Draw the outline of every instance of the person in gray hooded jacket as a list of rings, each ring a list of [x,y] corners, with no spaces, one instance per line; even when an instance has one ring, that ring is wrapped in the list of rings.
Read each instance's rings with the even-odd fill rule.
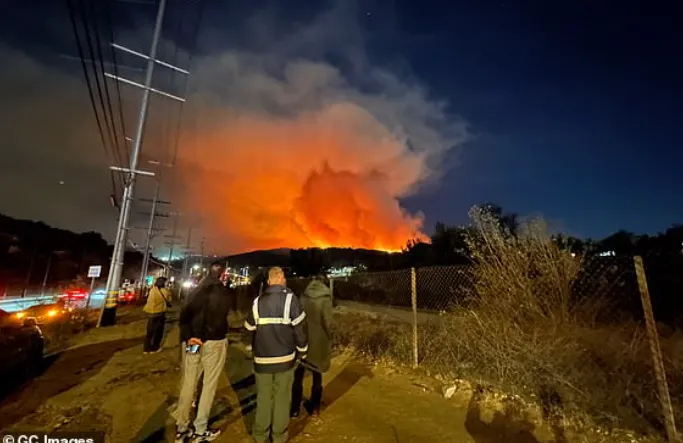
[[[310,282],[301,298],[301,304],[307,316],[308,326],[308,351],[306,360],[300,364],[295,371],[294,381],[292,391],[292,403],[290,413],[290,417],[297,417],[300,412],[303,393],[303,380],[307,368],[312,374],[312,385],[310,401],[307,408],[311,415],[317,416],[320,410],[322,398],[322,374],[329,370],[331,357],[331,327],[333,302],[330,288],[326,285],[324,276],[318,275]]]

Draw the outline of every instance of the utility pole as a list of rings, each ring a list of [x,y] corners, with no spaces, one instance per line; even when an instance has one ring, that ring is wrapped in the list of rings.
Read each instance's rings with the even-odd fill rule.
[[[186,246],[185,257],[183,265],[182,276],[184,279],[187,275],[190,253],[191,239],[192,227],[189,227],[188,230]]]
[[[28,272],[26,278],[25,284],[21,296],[22,298],[26,297],[27,292],[29,287],[34,266],[36,257],[39,251],[40,242],[36,242],[34,248],[29,266]]]
[[[152,205],[149,222],[147,230],[146,241],[144,252],[143,261],[141,269],[140,280],[142,286],[147,274],[148,270],[151,245],[151,241],[153,236],[155,216],[165,217],[169,216],[165,214],[158,214],[156,211],[158,204],[170,204],[170,202],[162,201],[159,200],[159,196],[161,179],[161,166],[167,166],[171,167],[174,165],[168,164],[163,165],[159,162],[155,161],[149,161],[149,163],[157,165],[157,172],[154,199],[153,197]],[[141,201],[146,201],[146,199],[141,199]]]
[[[173,258],[173,254],[175,245],[175,241],[177,237],[177,231],[178,219],[179,213],[175,213],[174,216],[174,222],[171,236],[170,237],[170,245],[169,254],[167,262],[170,264]]]
[[[204,261],[204,251],[205,237],[202,237],[200,245],[200,252],[199,259],[198,263],[200,267],[200,269],[203,269]]]
[[[51,264],[54,252],[55,251],[51,251],[49,255],[46,269],[44,277],[42,284],[41,292],[41,296],[44,296],[45,294],[46,287],[49,274],[51,268]]]
[[[156,236],[161,232],[165,231],[167,228],[152,228],[151,234],[148,231],[148,227],[137,226],[132,228],[134,229],[144,231],[147,233],[146,248],[141,250],[143,253],[143,260],[141,272],[141,281],[144,281],[147,275],[150,259],[152,252],[152,248],[151,243]],[[155,213],[157,217],[167,216],[166,214]]]
[[[178,238],[177,231],[179,214],[180,215],[182,214],[178,212],[174,212],[174,220],[172,234],[164,237],[170,239],[170,243],[166,244],[170,246],[169,253],[167,261],[166,271],[165,273],[167,277],[170,277],[171,263],[172,262],[176,239]]]
[[[150,91],[184,103],[184,98],[175,96],[151,87],[154,70],[156,64],[178,71],[189,76],[189,72],[163,62],[156,60],[157,49],[160,38],[166,4],[166,0],[160,0],[149,56],[111,42],[114,48],[147,60],[147,65],[144,84],[140,84],[116,75],[105,73],[106,76],[120,82],[143,89],[137,125],[134,138],[129,168],[113,166],[109,169],[125,173],[128,177],[123,195],[117,229],[117,233],[106,286],[106,300],[98,322],[98,326],[107,326],[115,324],[115,319],[118,295],[122,274],[129,227],[130,214],[133,201],[137,175],[155,176],[153,173],[138,170],[139,157],[141,150],[149,102]]]

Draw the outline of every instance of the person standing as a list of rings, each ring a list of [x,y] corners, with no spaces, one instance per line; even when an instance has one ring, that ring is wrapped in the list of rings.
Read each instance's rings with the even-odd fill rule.
[[[272,443],[283,443],[287,441],[294,368],[298,354],[300,358],[305,358],[307,350],[306,314],[303,310],[298,299],[286,285],[284,273],[280,267],[272,267],[268,273],[268,287],[254,300],[252,308],[245,321],[245,328],[253,332],[252,347],[257,393],[257,405],[252,432],[252,436],[256,442],[263,443],[272,438]]]
[[[318,275],[307,286],[301,299],[302,306],[307,315],[308,331],[308,350],[306,362],[298,365],[295,371],[292,393],[291,417],[298,417],[300,413],[303,391],[303,380],[307,368],[312,373],[312,385],[310,401],[307,406],[310,414],[315,417],[319,415],[321,405],[323,388],[322,383],[322,374],[328,371],[330,367],[331,351],[332,295],[330,289],[324,282],[324,276]]]
[[[179,320],[181,333],[180,340],[187,343],[187,349],[182,366],[182,382],[177,407],[173,415],[176,421],[176,442],[184,442],[189,437],[193,443],[212,441],[219,436],[220,430],[208,429],[209,416],[220,377],[223,371],[227,354],[228,313],[231,304],[229,294],[220,279],[225,267],[222,262],[215,262],[210,265],[209,273],[198,289],[187,302],[181,311]],[[192,433],[190,429],[190,415],[199,379],[203,371],[202,387]]]
[[[158,277],[151,289],[145,305],[143,309],[148,315],[148,319],[146,337],[143,346],[143,353],[147,354],[152,353],[159,352],[161,343],[163,336],[167,310],[171,305],[170,299],[171,299],[170,291],[166,287],[167,279],[164,277]]]

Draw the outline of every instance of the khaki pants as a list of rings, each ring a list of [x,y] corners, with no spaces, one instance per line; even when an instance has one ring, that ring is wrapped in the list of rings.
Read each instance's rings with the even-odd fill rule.
[[[227,353],[227,339],[206,341],[198,354],[188,354],[184,355],[182,382],[178,403],[174,416],[179,431],[185,431],[190,425],[190,415],[197,385],[203,370],[203,384],[196,416],[194,423],[194,429],[196,433],[206,432],[210,413],[220,377],[224,369]]]
[[[270,374],[255,374],[257,393],[257,407],[252,432],[253,439],[259,443],[268,441],[271,435],[273,443],[285,443],[288,439],[288,432],[294,368],[285,372]]]

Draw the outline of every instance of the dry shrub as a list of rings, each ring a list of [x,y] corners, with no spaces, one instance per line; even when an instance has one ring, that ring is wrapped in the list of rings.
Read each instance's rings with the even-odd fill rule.
[[[512,235],[487,213],[475,209],[472,213],[473,227],[469,236],[469,246],[475,259],[476,297],[419,329],[420,366],[445,378],[464,378],[537,400],[547,414],[561,412],[572,418],[586,418],[601,425],[626,427],[642,432],[662,432],[662,419],[645,331],[640,323],[624,320],[612,313],[610,304],[597,294],[574,294],[572,288],[582,264],[579,259],[557,247],[541,220],[531,220],[522,224],[517,235]],[[346,313],[338,316],[335,329],[335,343],[337,347],[352,348],[366,356],[406,364],[411,363],[411,325],[363,314]],[[683,334],[676,333],[661,340],[675,410],[680,418],[683,409]]]
[[[333,344],[338,349],[350,349],[368,358],[376,360],[388,360],[402,364],[409,364],[412,355],[411,332],[411,326],[401,322],[386,320],[378,321],[376,316],[348,312],[336,315],[333,325]]]
[[[624,425],[643,432],[661,428],[661,416],[645,333],[642,327],[634,322],[617,324],[604,322],[609,305],[596,294],[572,294],[572,285],[581,266],[580,260],[556,246],[541,220],[532,220],[521,225],[518,235],[511,235],[490,215],[475,208],[471,214],[473,225],[468,241],[475,262],[476,298],[468,303],[468,308],[456,309],[442,321],[421,330],[420,351],[423,365],[434,368],[445,375],[473,378],[493,384],[514,393],[535,396],[545,403],[552,397],[553,407],[585,413],[602,424]],[[670,375],[679,373],[682,363],[680,357],[667,360]],[[674,379],[671,392],[679,407],[682,399],[680,382]],[[664,342],[663,347],[671,346],[673,338]]]

